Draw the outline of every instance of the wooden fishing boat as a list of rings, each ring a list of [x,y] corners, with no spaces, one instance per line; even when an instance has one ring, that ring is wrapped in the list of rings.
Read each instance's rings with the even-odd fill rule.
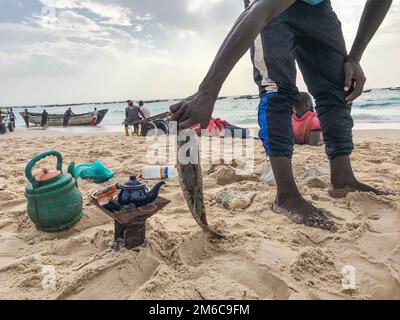
[[[77,114],[71,117],[69,121],[69,126],[83,126],[98,125],[101,123],[108,111],[108,109],[98,110],[97,122],[93,125],[93,112],[81,114]],[[29,113],[26,116],[24,112],[20,112],[21,116],[23,117],[25,121],[37,126],[41,126],[41,120],[42,116],[41,113]],[[64,120],[64,114],[49,114],[49,119],[48,126],[63,126]]]

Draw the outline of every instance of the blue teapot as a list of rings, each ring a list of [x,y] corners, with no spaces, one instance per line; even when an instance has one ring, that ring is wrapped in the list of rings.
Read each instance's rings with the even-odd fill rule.
[[[118,202],[121,206],[121,207],[134,205],[136,208],[141,207],[154,202],[157,198],[161,188],[166,182],[161,182],[157,183],[151,191],[148,191],[146,184],[137,177],[131,176],[129,181],[124,184],[118,184],[117,186],[120,191],[118,198]]]

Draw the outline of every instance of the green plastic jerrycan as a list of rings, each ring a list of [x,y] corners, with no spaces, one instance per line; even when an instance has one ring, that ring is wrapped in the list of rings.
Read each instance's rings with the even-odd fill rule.
[[[46,232],[56,232],[68,229],[79,221],[83,215],[83,199],[81,194],[77,187],[77,182],[74,176],[74,164],[72,163],[68,169],[68,173],[62,173],[63,158],[60,152],[56,151],[48,151],[33,158],[28,164],[25,171],[26,176],[30,183],[26,186],[26,190],[25,194],[28,201],[28,207],[27,209],[28,215],[35,225],[38,230]],[[50,156],[55,156],[57,159],[57,170],[51,172],[46,170],[41,174],[34,177],[32,171],[37,162]]]

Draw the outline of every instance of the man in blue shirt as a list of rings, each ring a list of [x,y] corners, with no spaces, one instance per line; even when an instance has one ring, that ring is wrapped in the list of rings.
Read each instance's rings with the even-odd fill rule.
[[[216,100],[224,82],[239,59],[251,48],[255,79],[260,88],[261,101],[259,108],[260,137],[269,156],[277,184],[277,195],[273,208],[274,212],[286,215],[295,222],[315,227],[331,230],[335,224],[323,214],[323,212],[304,199],[299,192],[292,172],[293,138],[291,119],[294,105],[298,100],[298,90],[296,86],[296,60],[299,65],[310,93],[314,96],[331,168],[331,195],[335,197],[345,196],[351,191],[372,192],[378,195],[385,194],[374,188],[358,182],[353,172],[350,160],[350,156],[354,148],[352,137],[353,120],[351,116],[351,103],[361,95],[366,79],[360,64],[363,53],[384,19],[393,0],[367,0],[356,38],[348,55],[341,28],[341,24],[331,6],[330,0],[254,0],[239,18],[223,43],[207,75],[201,84],[197,93],[171,107],[173,119],[179,122],[179,128],[184,129],[198,123],[206,127],[212,114]]]

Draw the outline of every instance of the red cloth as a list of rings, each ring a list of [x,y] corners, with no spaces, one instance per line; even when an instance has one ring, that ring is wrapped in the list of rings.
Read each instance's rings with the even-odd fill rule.
[[[316,112],[310,111],[306,113],[299,119],[296,114],[293,114],[292,119],[294,138],[296,144],[309,144],[311,130],[320,130],[320,123]]]
[[[219,137],[223,138],[225,135],[225,131],[224,127],[227,126],[231,125],[230,123],[226,121],[219,118],[211,118],[210,122],[206,130],[206,134],[209,136],[215,137]],[[196,132],[199,136],[201,132],[201,128],[200,124],[198,124],[192,127]]]

